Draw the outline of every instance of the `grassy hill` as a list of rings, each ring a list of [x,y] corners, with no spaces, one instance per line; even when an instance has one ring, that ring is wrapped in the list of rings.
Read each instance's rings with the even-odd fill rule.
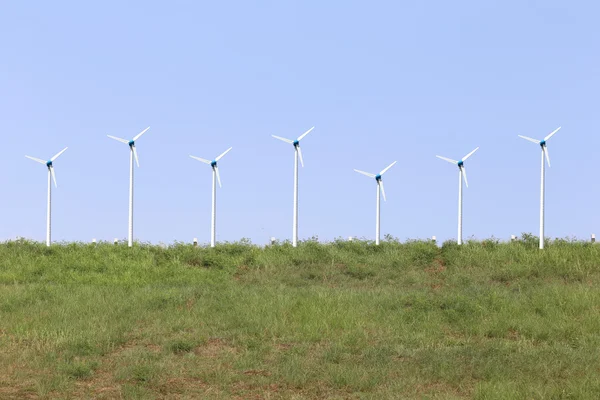
[[[385,242],[379,247],[361,241],[328,243],[304,242],[297,249],[284,244],[261,248],[245,243],[225,244],[213,249],[181,245],[170,247],[67,244],[50,247],[24,241],[0,243],[0,398],[114,398],[315,399],[478,398],[482,399],[545,398],[600,399],[600,247],[588,243],[555,241],[539,252],[535,238],[526,235],[524,240],[512,243],[470,242],[460,247],[447,242],[441,248],[429,242]]]

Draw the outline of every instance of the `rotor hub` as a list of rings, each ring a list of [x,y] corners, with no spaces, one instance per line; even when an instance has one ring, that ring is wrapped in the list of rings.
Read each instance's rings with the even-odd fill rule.
[[[46,162],[47,167],[50,167],[48,168],[52,167],[53,163],[50,159],[49,161]]]
[[[540,146],[543,147],[546,145],[546,141],[545,140],[541,140],[543,141],[540,141]]]
[[[217,166],[217,161],[215,161],[213,160],[210,165],[212,166],[210,167],[214,167],[213,168]]]
[[[134,140],[130,140],[128,144],[129,144],[130,147],[133,147],[135,143]]]
[[[296,139],[293,143],[294,146],[297,147],[299,146],[299,141],[297,140]]]
[[[381,181],[382,177],[380,174],[377,174],[375,177],[376,181]]]
[[[460,160],[457,165],[458,165],[459,168],[462,168],[464,164],[464,161],[462,160]]]

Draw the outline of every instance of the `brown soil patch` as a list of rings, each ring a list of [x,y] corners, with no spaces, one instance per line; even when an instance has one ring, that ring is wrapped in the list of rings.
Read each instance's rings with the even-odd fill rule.
[[[223,354],[233,354],[237,351],[234,347],[226,343],[223,339],[217,338],[212,338],[202,345],[198,346],[194,351],[195,354],[201,357],[211,358],[215,358]]]

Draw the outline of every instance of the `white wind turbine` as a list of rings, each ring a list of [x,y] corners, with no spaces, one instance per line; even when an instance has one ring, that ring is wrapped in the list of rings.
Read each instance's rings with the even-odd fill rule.
[[[130,173],[129,196],[129,215],[128,238],[128,246],[131,247],[133,246],[133,203],[134,171],[134,162],[133,164],[134,157],[139,169],[139,161],[135,145],[135,142],[151,127],[148,127],[138,134],[132,140],[128,140],[108,135],[108,137],[115,140],[128,145],[130,149]]]
[[[542,141],[538,140],[532,138],[519,135],[518,136],[524,139],[537,144],[541,146],[541,181],[540,204],[540,225],[539,246],[540,250],[544,248],[544,230],[545,208],[545,165],[544,160],[545,158],[550,168],[550,160],[547,148],[547,142],[555,133],[561,129],[559,126],[558,128],[545,137]]]
[[[464,162],[476,152],[480,148],[478,147],[458,161],[444,157],[435,155],[437,157],[451,163],[457,165],[459,169],[459,190],[458,213],[458,236],[457,241],[458,245],[462,245],[462,219],[463,197],[462,183],[463,179],[467,188],[468,188],[468,183],[466,171],[464,164]]]
[[[51,241],[51,180],[54,180],[55,187],[57,187],[56,177],[55,175],[53,163],[61,154],[67,150],[67,148],[65,148],[47,161],[29,156],[25,156],[25,157],[35,161],[42,164],[46,165],[48,172],[48,181],[47,204],[47,220],[46,241],[46,245],[50,247]]]
[[[295,152],[294,165],[294,199],[293,222],[293,237],[292,241],[293,247],[297,247],[298,237],[298,158],[303,168],[304,167],[302,154],[299,142],[315,128],[313,127],[307,131],[300,136],[295,140],[288,139],[273,135],[272,136],[277,139],[285,142],[289,144],[293,144]]]
[[[386,197],[383,183],[382,179],[382,175],[395,165],[397,161],[395,161],[384,169],[378,174],[374,174],[355,169],[353,170],[359,173],[371,178],[375,178],[377,185],[377,190],[376,223],[376,245],[380,245],[380,205],[381,195],[383,195],[384,202],[386,201]]]
[[[220,188],[221,184],[220,176],[218,168],[218,161],[226,155],[232,148],[231,147],[217,157],[212,161],[190,155],[190,157],[194,159],[202,162],[211,166],[213,174],[212,175],[212,202],[211,225],[211,247],[215,247],[216,241],[216,186],[217,180]]]

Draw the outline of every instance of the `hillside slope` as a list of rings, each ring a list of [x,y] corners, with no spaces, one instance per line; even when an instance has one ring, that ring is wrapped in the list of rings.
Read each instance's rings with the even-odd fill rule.
[[[555,241],[539,252],[535,238],[525,236],[525,240],[513,243],[471,242],[459,247],[449,242],[440,248],[429,242],[384,242],[379,248],[361,241],[328,243],[304,242],[297,249],[284,244],[262,248],[243,243],[223,245],[213,249],[181,245],[170,247],[66,244],[50,247],[24,241],[0,244],[0,398],[261,398],[270,399],[363,398],[367,399],[418,398],[591,398],[600,397],[600,247],[587,243]]]

